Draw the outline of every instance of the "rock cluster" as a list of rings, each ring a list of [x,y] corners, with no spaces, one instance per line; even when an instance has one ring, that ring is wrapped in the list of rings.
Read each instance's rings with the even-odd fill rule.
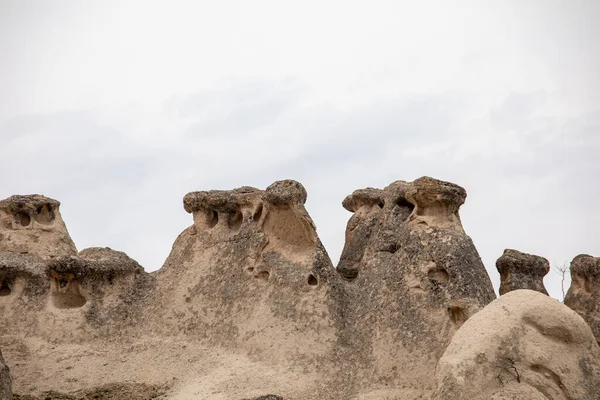
[[[277,181],[264,190],[248,187],[229,190],[190,192],[183,199],[184,209],[193,216],[193,223],[180,234],[162,268],[150,274],[124,253],[107,248],[90,248],[77,252],[58,210],[60,202],[39,195],[13,196],[0,202],[0,344],[13,374],[13,389],[20,399],[86,399],[101,396],[128,399],[154,398],[353,399],[401,398],[406,399],[535,398],[592,400],[600,390],[598,376],[599,350],[585,319],[599,338],[598,259],[579,255],[572,263],[573,284],[564,302],[577,313],[544,295],[543,276],[549,271],[546,259],[507,249],[497,261],[502,296],[497,300],[490,280],[472,241],[465,233],[458,214],[467,192],[457,185],[424,176],[412,182],[395,181],[383,189],[367,188],[354,191],[341,204],[351,213],[340,263],[334,267],[304,206],[308,193],[298,181]],[[8,378],[0,363],[0,394]]]
[[[564,299],[564,303],[579,314],[588,323],[600,344],[600,258],[583,254],[575,257],[571,263],[570,272],[571,273],[572,283]]]

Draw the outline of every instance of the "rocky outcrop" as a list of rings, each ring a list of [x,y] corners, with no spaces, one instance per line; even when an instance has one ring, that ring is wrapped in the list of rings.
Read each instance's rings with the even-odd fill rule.
[[[0,203],[0,343],[15,375],[14,389],[20,399],[62,398],[85,399],[98,396],[129,398],[259,398],[330,399],[429,398],[437,384],[439,396],[472,393],[464,382],[453,383],[454,372],[472,374],[469,347],[455,344],[451,352],[445,351],[465,329],[484,341],[478,348],[491,360],[503,360],[505,347],[518,369],[529,368],[523,387],[509,383],[513,364],[498,371],[489,368],[472,373],[482,383],[493,370],[503,383],[489,396],[555,395],[538,387],[534,372],[569,386],[583,375],[594,386],[598,347],[588,347],[588,358],[579,359],[580,376],[570,363],[557,365],[553,356],[566,350],[578,355],[587,344],[580,320],[531,294],[530,306],[514,311],[510,302],[507,315],[484,320],[507,322],[495,333],[474,331],[471,321],[489,309],[496,310],[493,287],[471,239],[465,234],[458,214],[467,192],[458,185],[424,177],[411,182],[395,181],[383,189],[368,188],[355,191],[341,203],[350,213],[344,248],[337,269],[332,265],[304,205],[308,196],[301,183],[291,180],[277,181],[264,190],[248,187],[229,190],[189,192],[183,199],[184,210],[192,215],[192,224],[179,235],[162,269],[150,274],[124,253],[107,248],[90,248],[77,253],[58,212],[58,202],[41,196],[14,196]],[[548,266],[542,259],[507,249],[497,264],[503,279],[502,293],[522,287],[544,289],[541,280]],[[584,310],[592,310],[595,282],[588,266],[578,283],[589,298]],[[551,357],[542,358],[534,347],[547,340]],[[546,311],[560,315],[556,326],[536,319],[545,317]],[[586,396],[586,386],[568,393]],[[467,363],[454,366],[455,352]],[[443,354],[437,374],[443,378],[436,383],[435,369]],[[532,309],[542,307],[542,312],[531,318]],[[513,349],[510,339],[522,344]]]
[[[32,254],[20,254],[8,252],[0,253],[0,309],[4,322],[0,327],[0,334],[26,334],[40,336],[50,340],[81,339],[107,335],[118,336],[125,333],[128,329],[138,324],[145,309],[142,305],[149,300],[154,289],[154,279],[144,271],[142,267],[124,253],[105,248],[84,249],[79,255],[61,255],[44,259]]]
[[[344,344],[346,365],[355,360],[354,374],[348,375],[346,370],[340,372],[369,390],[383,389],[387,385],[401,386],[408,390],[426,390],[433,386],[433,371],[438,360],[455,332],[468,318],[495,298],[492,285],[473,243],[463,230],[457,210],[466,198],[466,190],[456,185],[425,177],[411,182],[397,181],[382,190],[372,188],[356,191],[344,200],[343,206],[353,213],[347,227],[346,242],[337,271],[349,282],[345,286],[345,302],[342,302],[345,328],[341,333]],[[408,396],[399,391],[396,396]]]
[[[542,257],[525,253],[510,249],[506,249],[503,254],[496,262],[496,268],[500,274],[501,280],[499,292],[502,295],[514,290],[523,289],[534,290],[547,295],[548,294],[544,286],[543,279],[550,269],[549,261]]]
[[[0,350],[0,400],[12,400],[12,388],[11,379],[8,367],[5,364],[3,356]]]
[[[336,337],[337,306],[333,292],[339,291],[340,278],[333,267],[317,235],[314,224],[304,207],[307,192],[300,183],[290,180],[274,182],[265,190],[247,187],[226,191],[204,191],[188,193],[184,198],[184,209],[192,214],[194,223],[178,237],[163,268],[157,272],[160,302],[168,306],[162,308],[165,333],[175,332],[196,336],[216,345],[245,349],[268,359],[285,360],[326,358],[332,355]]]
[[[600,258],[593,257],[589,255],[582,254],[577,256],[572,260],[570,268],[572,283],[564,299],[564,303],[579,314],[590,326],[598,342],[600,343]]]
[[[43,258],[49,258],[77,254],[76,248],[68,233],[59,211],[60,202],[41,195],[16,195],[0,201],[0,252],[27,253],[36,255]]]
[[[458,330],[437,366],[436,376],[438,384],[433,400],[473,400],[502,399],[525,400],[537,399],[562,400],[597,400],[600,387],[600,350],[589,327],[581,317],[559,302],[535,291],[527,290],[516,290],[502,296],[471,318]]]

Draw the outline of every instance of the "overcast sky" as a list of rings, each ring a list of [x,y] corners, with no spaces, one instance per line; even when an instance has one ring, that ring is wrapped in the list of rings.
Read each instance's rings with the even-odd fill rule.
[[[41,193],[61,201],[63,217],[78,248],[105,246],[125,251],[150,271],[161,267],[177,235],[193,222],[181,205],[187,191],[255,186],[263,189],[275,180],[290,178],[302,182],[308,191],[307,207],[335,264],[340,254],[349,213],[340,206],[344,197],[359,187],[383,187],[396,179],[411,180],[426,175],[463,185],[469,194],[460,214],[466,231],[472,237],[497,288],[495,261],[506,247],[540,255],[561,266],[582,252],[600,257],[600,2],[595,0],[485,1],[188,1],[0,1],[0,199],[15,194]],[[561,299],[560,276],[550,273],[545,280],[551,295]]]

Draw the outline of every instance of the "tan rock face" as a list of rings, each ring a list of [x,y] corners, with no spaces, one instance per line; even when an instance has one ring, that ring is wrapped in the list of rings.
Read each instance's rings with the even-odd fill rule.
[[[25,196],[12,196],[0,202],[0,252],[27,253],[36,255],[43,258],[56,257],[66,255],[77,255],[77,250],[68,233],[59,211],[60,202],[40,195],[27,195]]]
[[[158,312],[165,312],[163,330],[198,335],[212,343],[250,350],[267,358],[283,360],[326,358],[331,356],[335,342],[336,306],[331,293],[336,290],[331,284],[341,280],[332,265],[316,233],[315,226],[304,207],[306,192],[300,183],[290,180],[276,182],[264,190],[247,187],[226,191],[206,191],[189,193],[184,198],[184,209],[193,215],[194,223],[179,236],[163,268],[157,272],[160,301],[167,306]]]
[[[338,269],[349,282],[345,287],[345,302],[342,302],[345,327],[341,334],[348,345],[342,348],[348,352],[345,359],[357,362],[352,379],[362,381],[365,388],[377,381],[413,389],[426,389],[433,385],[433,371],[437,362],[454,333],[468,318],[495,298],[493,287],[477,252],[470,239],[463,231],[457,211],[467,194],[459,186],[425,177],[412,182],[397,181],[382,190],[368,189],[356,191],[345,199],[343,206],[353,212],[347,227],[346,235],[347,239]]]
[[[496,266],[501,277],[501,281],[499,293],[502,295],[511,291],[521,289],[525,289],[534,290],[547,295],[548,294],[543,283],[543,277],[549,272],[550,268],[549,262],[545,258],[520,252],[516,250],[506,249],[503,254],[496,262]]]
[[[55,398],[81,398],[102,393],[109,395],[127,393],[130,399],[153,398],[185,399],[194,398],[379,399],[384,398],[427,399],[436,386],[435,368],[453,337],[464,329],[482,308],[495,299],[493,288],[473,243],[464,232],[458,212],[467,195],[460,186],[426,177],[411,182],[397,181],[382,189],[367,188],[355,191],[342,204],[351,214],[346,233],[346,241],[338,269],[334,268],[317,235],[316,228],[304,206],[308,194],[301,184],[292,180],[277,181],[264,190],[248,187],[231,190],[191,192],[184,197],[184,209],[193,216],[192,224],[179,235],[162,269],[150,274],[126,254],[106,248],[90,248],[77,253],[62,247],[40,246],[68,236],[63,222],[46,231],[33,224],[38,200],[4,202],[3,231],[12,235],[0,252],[0,344],[13,374],[13,390],[19,394],[32,394],[32,399]],[[517,365],[529,369],[523,381],[535,383],[520,386],[509,383],[512,364],[501,367],[502,386],[487,397],[498,399],[546,396],[532,373],[554,380],[554,373],[568,386],[575,378],[554,363],[555,354],[566,351],[561,345],[562,328],[536,321],[542,310],[514,329],[510,340],[502,326],[498,338],[484,339],[491,360],[493,349],[512,348],[511,340],[522,344],[512,354],[516,363],[532,357],[533,348],[548,338],[551,357]],[[568,330],[569,351],[579,352],[586,336],[577,329],[579,318]],[[27,210],[34,236],[14,236],[13,224],[22,220],[21,210]],[[589,359],[580,359],[580,367],[595,372],[596,350],[590,348]],[[508,263],[508,272],[522,271]],[[488,325],[498,325],[492,317]]]
[[[8,367],[5,364],[1,351],[0,352],[0,400],[12,400],[12,388],[11,379]]]
[[[565,305],[576,311],[591,327],[598,342],[600,343],[600,258],[593,257],[588,255],[578,255],[572,260],[570,270],[572,282],[564,300]]]
[[[590,400],[597,399],[600,388],[600,350],[589,327],[581,317],[561,303],[538,292],[529,290],[516,290],[500,297],[468,320],[456,333],[438,364],[436,372],[437,386],[433,399],[475,400],[494,399],[513,399],[517,400],[542,399],[559,400],[569,399]]]

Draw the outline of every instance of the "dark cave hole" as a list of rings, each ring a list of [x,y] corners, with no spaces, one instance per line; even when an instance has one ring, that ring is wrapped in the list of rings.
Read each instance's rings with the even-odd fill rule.
[[[243,216],[240,210],[237,210],[230,213],[229,212],[228,219],[228,225],[230,229],[235,230],[239,230],[242,224],[243,220]]]
[[[23,226],[27,226],[29,225],[31,221],[31,216],[30,218],[29,214],[23,212],[19,212],[17,215],[17,221]]]
[[[4,280],[3,280],[0,285],[0,296],[6,296],[10,295],[12,291],[8,282]]]
[[[316,286],[318,285],[318,281],[316,277],[312,274],[311,273],[308,277],[308,278],[307,282],[309,286]]]

